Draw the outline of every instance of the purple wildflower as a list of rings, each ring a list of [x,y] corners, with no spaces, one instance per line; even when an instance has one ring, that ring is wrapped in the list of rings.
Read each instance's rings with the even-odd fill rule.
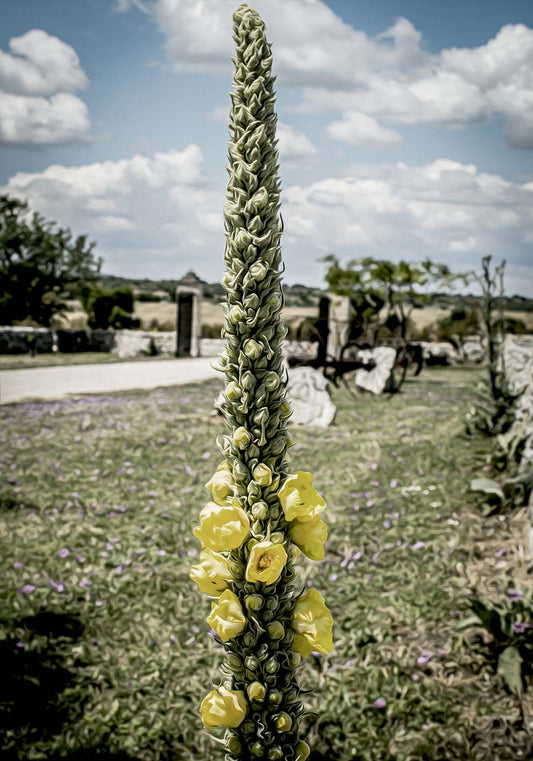
[[[387,704],[385,699],[380,697],[376,699],[373,703],[374,707],[379,708],[379,709],[384,708]]]
[[[30,594],[34,592],[35,590],[35,586],[30,584],[27,584],[22,587],[19,591],[19,593],[24,594]]]
[[[433,653],[422,653],[417,659],[416,661],[417,665],[422,666],[426,665],[433,657]]]
[[[62,548],[57,553],[60,558],[64,558],[68,557],[70,553],[68,549],[66,548]]]
[[[63,583],[59,582],[55,582],[54,580],[50,578],[49,583],[56,592],[61,593],[64,591],[64,587]]]

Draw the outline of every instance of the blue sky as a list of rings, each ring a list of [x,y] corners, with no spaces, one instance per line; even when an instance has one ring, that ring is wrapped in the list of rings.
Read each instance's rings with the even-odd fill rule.
[[[323,285],[322,255],[332,252],[344,259],[367,255],[396,259],[434,258],[460,270],[475,269],[486,252],[508,260],[507,292],[533,296],[533,9],[531,2],[397,2],[361,3],[344,0],[256,0],[273,46],[277,86],[287,281]],[[227,117],[231,82],[231,13],[236,4],[226,0],[4,0],[0,42],[0,182],[3,191],[28,199],[32,207],[96,241],[106,272],[137,277],[177,278],[191,267],[209,281],[222,274],[222,214],[226,176]]]

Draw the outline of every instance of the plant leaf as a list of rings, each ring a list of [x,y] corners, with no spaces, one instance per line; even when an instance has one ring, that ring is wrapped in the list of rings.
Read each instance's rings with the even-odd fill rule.
[[[510,646],[503,650],[499,656],[497,670],[498,674],[502,676],[511,691],[520,698],[523,692],[522,671],[522,666],[523,660],[517,648]]]
[[[470,486],[471,491],[476,491],[499,497],[502,501],[506,498],[500,486],[496,481],[486,478],[476,478],[471,481]]]

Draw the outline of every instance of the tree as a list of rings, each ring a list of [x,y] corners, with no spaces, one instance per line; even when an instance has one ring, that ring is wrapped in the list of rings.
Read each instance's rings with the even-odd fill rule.
[[[38,213],[30,214],[28,203],[5,195],[0,195],[0,324],[8,325],[29,321],[41,325],[49,326],[54,315],[66,308],[63,299],[67,296],[77,296],[84,283],[94,282],[98,276],[102,260],[93,257],[94,243],[87,241],[87,236],[79,236],[74,239],[70,230],[57,227],[55,222],[47,221]]]
[[[450,287],[459,279],[466,283],[468,276],[463,274],[453,274],[446,265],[432,262],[428,259],[419,263],[401,261],[397,263],[371,257],[366,257],[349,261],[344,267],[333,254],[323,258],[329,265],[325,278],[331,292],[347,296],[351,299],[353,311],[352,337],[363,335],[374,327],[373,343],[377,338],[379,331],[384,327],[394,334],[406,340],[409,318],[413,309],[426,303],[430,298],[429,288],[436,290]],[[385,317],[380,314],[385,308]]]
[[[93,287],[85,286],[81,292],[81,298],[82,304],[88,316],[89,328],[105,330],[109,328],[122,329],[132,329],[140,327],[140,320],[132,316],[134,309],[134,299],[132,290],[125,286],[114,289],[106,289],[98,285]]]

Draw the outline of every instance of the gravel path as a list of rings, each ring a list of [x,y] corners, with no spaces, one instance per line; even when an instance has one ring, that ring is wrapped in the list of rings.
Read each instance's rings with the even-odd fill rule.
[[[62,366],[0,371],[0,404],[6,404],[33,399],[59,399],[66,396],[89,393],[111,392],[134,389],[152,389],[157,387],[179,385],[206,380],[221,375],[213,367],[217,362],[217,358],[209,358],[167,360]]]

